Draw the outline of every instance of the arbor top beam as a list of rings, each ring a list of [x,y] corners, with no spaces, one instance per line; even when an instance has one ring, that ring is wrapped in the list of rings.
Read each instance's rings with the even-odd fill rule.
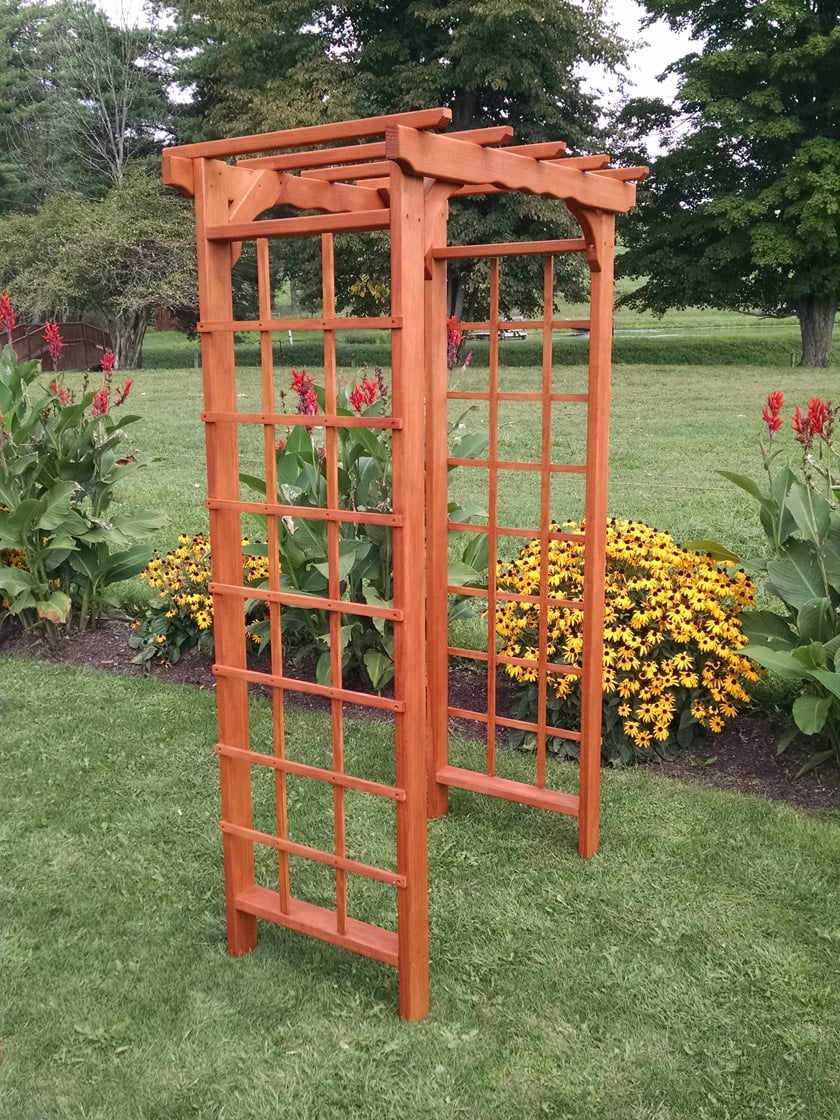
[[[365,139],[382,135],[388,127],[397,124],[414,129],[442,128],[451,122],[451,110],[443,107],[360,119],[183,145],[174,148],[164,149],[164,168],[168,153],[186,158],[222,158],[301,147]]]
[[[635,189],[630,183],[646,176],[647,168],[608,169],[608,154],[565,157],[566,145],[561,141],[512,145],[513,130],[509,125],[435,134],[451,121],[451,111],[443,107],[166,148],[163,153],[163,180],[188,195],[195,194],[194,167],[198,160],[237,161],[225,171],[232,211],[247,211],[247,222],[256,217],[258,195],[263,209],[280,204],[335,213],[385,209],[394,168],[444,184],[451,198],[510,191],[534,194],[565,201],[569,206],[623,214],[635,204]],[[259,181],[242,179],[246,175],[266,177]],[[369,186],[347,186],[367,179]]]
[[[625,213],[635,205],[635,187],[599,171],[564,165],[562,161],[539,161],[528,155],[497,149],[484,148],[447,136],[426,134],[397,124],[386,129],[386,156],[407,171],[461,187],[472,184],[488,185],[502,191],[529,193],[563,201],[581,207],[615,213]]]

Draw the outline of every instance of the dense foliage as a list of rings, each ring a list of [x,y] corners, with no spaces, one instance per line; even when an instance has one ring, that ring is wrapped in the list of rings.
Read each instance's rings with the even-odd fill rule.
[[[19,362],[9,344],[0,353],[0,616],[6,612],[16,616],[26,628],[42,630],[50,640],[71,624],[81,629],[98,623],[111,602],[111,586],[140,572],[148,561],[152,549],[133,543],[163,523],[157,514],[118,512],[111,507],[115,487],[128,475],[150,461],[147,455],[125,448],[125,427],[139,417],[116,413],[130,395],[131,380],[116,388],[108,373],[98,389],[86,388],[78,398],[55,379],[48,385],[37,361]],[[3,320],[8,327],[9,300],[2,296]],[[55,352],[58,341],[53,333],[51,345]]]
[[[762,416],[769,433],[768,444],[761,447],[766,476],[763,484],[730,471],[719,472],[759,501],[761,522],[770,551],[769,558],[751,562],[765,577],[765,590],[784,604],[784,615],[768,610],[745,610],[741,621],[750,643],[745,651],[754,661],[798,687],[800,693],[792,705],[793,728],[781,739],[779,750],[784,750],[798,733],[813,736],[821,747],[814,752],[801,773],[832,757],[840,762],[840,523],[838,461],[834,440],[836,412],[829,402],[812,397],[805,412],[797,405],[791,424],[801,454],[800,477],[785,462],[787,450],[774,439],[783,426],[783,393],[771,392]],[[716,542],[706,542],[717,555],[726,554]]]
[[[728,572],[708,557],[679,548],[669,536],[640,523],[611,520],[607,528],[607,555],[605,641],[603,680],[604,751],[608,758],[627,762],[654,749],[690,745],[701,728],[718,733],[748,698],[743,682],[758,679],[749,661],[739,652],[747,642],[740,625],[741,610],[754,602],[752,584],[742,571]],[[536,662],[541,615],[539,603],[511,599],[497,607],[496,626],[503,655]],[[551,540],[547,557],[549,593],[553,599],[582,600],[585,546],[581,539]],[[571,606],[550,606],[547,619],[548,659],[569,666],[581,665],[583,609]],[[497,588],[520,595],[539,597],[542,567],[540,540],[529,541],[514,562],[498,565]],[[550,725],[575,729],[579,724],[580,702],[579,676],[557,672],[550,675],[547,714]],[[521,718],[537,718],[536,668],[508,664],[506,674],[523,686],[517,714]],[[584,526],[567,522],[563,531],[580,534]],[[564,739],[551,740],[555,749],[571,749]]]
[[[196,287],[195,253],[189,204],[161,186],[158,174],[134,166],[101,200],[57,193],[34,214],[17,213],[0,220],[0,285],[10,291],[20,311],[32,322],[54,317],[77,316],[102,326],[112,336],[118,369],[132,369],[141,366],[143,336],[156,307],[194,302]]]
[[[651,17],[663,17],[674,29],[689,30],[703,45],[671,67],[681,80],[675,104],[632,102],[620,116],[625,127],[642,135],[654,126],[665,133],[666,154],[654,160],[649,186],[640,193],[640,209],[622,225],[629,250],[618,262],[622,274],[645,279],[625,300],[630,306],[661,312],[673,307],[708,306],[800,318],[803,366],[827,366],[840,284],[840,102],[837,79],[840,68],[840,5],[837,0],[782,0],[746,5],[740,0],[642,0]]]

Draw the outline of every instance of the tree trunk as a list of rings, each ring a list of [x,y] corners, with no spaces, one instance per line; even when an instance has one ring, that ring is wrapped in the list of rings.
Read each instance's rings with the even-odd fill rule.
[[[838,302],[837,296],[810,295],[800,302],[798,312],[802,344],[802,355],[799,365],[804,368],[827,367],[830,363],[832,337]]]
[[[119,370],[141,369],[142,365],[142,351],[143,341],[150,319],[150,312],[142,311],[133,316],[129,316],[114,321],[108,325],[113,342],[115,358],[115,368]]]

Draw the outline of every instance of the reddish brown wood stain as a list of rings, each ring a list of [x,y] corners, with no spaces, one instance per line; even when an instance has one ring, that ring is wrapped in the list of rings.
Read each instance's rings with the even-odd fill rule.
[[[445,814],[450,786],[560,812],[578,818],[578,852],[589,857],[598,845],[605,538],[615,215],[631,208],[642,169],[609,170],[607,156],[563,158],[563,142],[505,147],[513,132],[503,127],[435,135],[451,118],[447,109],[436,109],[170,148],[163,153],[163,180],[195,198],[214,606],[222,815],[229,953],[240,956],[255,946],[259,917],[398,967],[401,1016],[419,1021],[429,1008],[427,817]],[[539,537],[544,553],[551,540],[551,479],[567,473],[585,478],[586,554],[582,668],[571,670],[581,675],[581,727],[565,729],[498,716],[494,685],[504,658],[495,653],[495,604],[511,594],[497,592],[492,578],[487,592],[448,584],[447,536],[452,527],[487,535],[492,576],[503,539]],[[553,242],[447,247],[449,198],[514,191],[564,200],[581,224],[582,237]],[[528,254],[543,258],[545,316],[523,325],[543,335],[542,377],[539,392],[503,392],[499,380],[499,284],[503,258]],[[461,325],[490,331],[490,359],[487,391],[451,392],[446,361],[446,265],[454,257],[488,258],[491,290],[489,320]],[[336,309],[333,246],[336,231],[391,231],[391,306],[389,317],[342,317]],[[389,329],[392,359],[391,416],[375,419],[337,415],[336,330]],[[338,427],[387,427],[392,432],[392,512],[369,513],[339,509]],[[387,608],[342,600],[339,569],[340,523],[349,519],[388,526],[393,535],[393,605]],[[305,234],[321,238],[322,312],[319,318],[284,320],[272,317],[269,240]],[[279,412],[272,350],[273,332],[324,331],[324,414],[305,417]],[[394,699],[364,694],[344,686],[341,661],[342,615],[384,618],[395,628]],[[266,514],[269,563],[268,601],[272,636],[270,672],[247,668],[243,600],[255,594],[242,586],[242,512]],[[277,501],[277,431],[299,423],[324,431],[326,507],[304,510]],[[278,518],[311,517],[325,522],[329,573],[326,595],[302,597],[281,588]],[[281,638],[283,609],[302,601],[329,614],[330,685],[298,680],[284,670]],[[389,710],[394,719],[395,784],[346,773],[345,704]],[[353,857],[347,844],[347,791],[381,797],[395,806],[396,868],[378,868]],[[316,766],[289,758],[283,700],[287,692],[320,693],[330,702],[329,766]],[[332,786],[333,848],[326,852],[292,839],[287,786],[290,775]],[[571,322],[554,319],[554,259],[567,252],[585,253],[592,275],[590,319]],[[552,331],[567,326],[590,330],[589,382],[585,394],[552,391]],[[499,454],[499,410],[505,401],[529,401],[542,409],[540,446],[529,459],[505,460]],[[480,400],[487,408],[489,447],[484,460],[450,458],[447,431],[450,400]],[[489,514],[484,524],[456,525],[448,520],[448,470],[454,465],[487,472]],[[499,523],[499,471],[538,473],[540,525],[528,530]],[[485,653],[449,646],[448,600],[451,593],[486,597],[488,638]],[[361,922],[350,913],[348,883],[352,875],[385,883],[397,891],[397,931]],[[569,400],[587,406],[585,463],[552,461],[552,404]],[[262,411],[238,412],[233,338],[241,330],[260,334]],[[498,728],[523,727],[537,737],[534,783],[512,781],[496,774]],[[446,701],[451,657],[468,657],[485,664],[487,705],[481,712],[451,707]],[[233,320],[231,271],[245,239],[257,243],[258,319]],[[261,425],[267,501],[243,500],[239,481],[239,428]],[[580,743],[580,792],[557,792],[546,787],[546,745],[557,734]],[[449,764],[449,716],[468,718],[486,727],[485,766],[477,771]],[[296,898],[290,858],[305,859],[332,870],[334,907]],[[272,693],[273,727],[270,753],[252,739],[248,683],[265,684]],[[253,780],[257,769],[274,771],[274,828],[269,832],[254,825]],[[544,570],[538,598],[542,616],[536,665],[541,714],[548,688],[547,613],[554,605]],[[276,851],[276,883],[270,887],[257,881],[256,845]],[[257,221],[258,215],[279,204],[319,213]]]

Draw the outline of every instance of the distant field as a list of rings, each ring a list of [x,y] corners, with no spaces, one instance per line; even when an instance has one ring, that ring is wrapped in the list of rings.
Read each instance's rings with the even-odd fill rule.
[[[670,312],[661,317],[620,309],[616,312],[613,351],[615,365],[643,364],[795,366],[800,358],[800,339],[796,319],[773,320],[736,313],[691,309]],[[198,360],[198,344],[174,332],[148,333],[144,349],[144,365],[148,368],[192,367]],[[339,335],[338,350],[339,362],[356,367],[388,364],[387,333],[373,330]],[[276,360],[292,365],[319,365],[321,349],[319,332],[294,332],[291,337],[279,331],[274,340]],[[502,340],[501,361],[512,366],[535,366],[541,364],[541,343],[536,331],[525,340]],[[555,364],[580,364],[586,360],[587,341],[563,330],[555,335]],[[258,364],[258,343],[242,335],[237,352],[241,364]],[[558,314],[571,319],[586,318],[588,305],[570,304],[558,308]],[[470,341],[474,365],[487,363],[488,342]]]
[[[616,366],[612,382],[610,510],[613,515],[642,519],[682,540],[714,536],[734,549],[751,552],[762,545],[753,501],[715,473],[720,467],[758,475],[761,469],[757,443],[761,430],[760,412],[768,391],[782,388],[790,404],[806,402],[811,396],[838,397],[836,372],[754,367]],[[133,505],[165,510],[170,524],[154,536],[157,547],[168,548],[178,532],[203,530],[208,522],[203,502],[206,491],[200,371],[191,369],[138,371],[129,404],[143,419],[129,430],[131,442],[159,456],[159,463],[128,480],[121,499]],[[518,452],[538,444],[538,416],[534,406],[510,404],[501,417],[501,441]],[[555,413],[555,448],[572,459],[582,448],[583,405]],[[527,526],[538,522],[536,497],[517,480],[515,489],[502,493],[502,515]],[[466,503],[486,504],[485,472],[463,468],[452,474],[453,488]],[[554,515],[561,518],[579,513],[580,494],[571,483],[557,488]],[[582,367],[559,367],[555,375],[557,387],[580,388],[585,373]],[[258,370],[249,368],[239,371],[239,389],[244,403],[258,391]],[[504,371],[506,385],[531,385],[538,372],[531,367]],[[487,374],[478,368],[459,372],[453,383],[463,388],[479,387]],[[259,466],[252,447],[243,444],[243,470]],[[479,429],[486,422],[477,408],[464,422]]]

